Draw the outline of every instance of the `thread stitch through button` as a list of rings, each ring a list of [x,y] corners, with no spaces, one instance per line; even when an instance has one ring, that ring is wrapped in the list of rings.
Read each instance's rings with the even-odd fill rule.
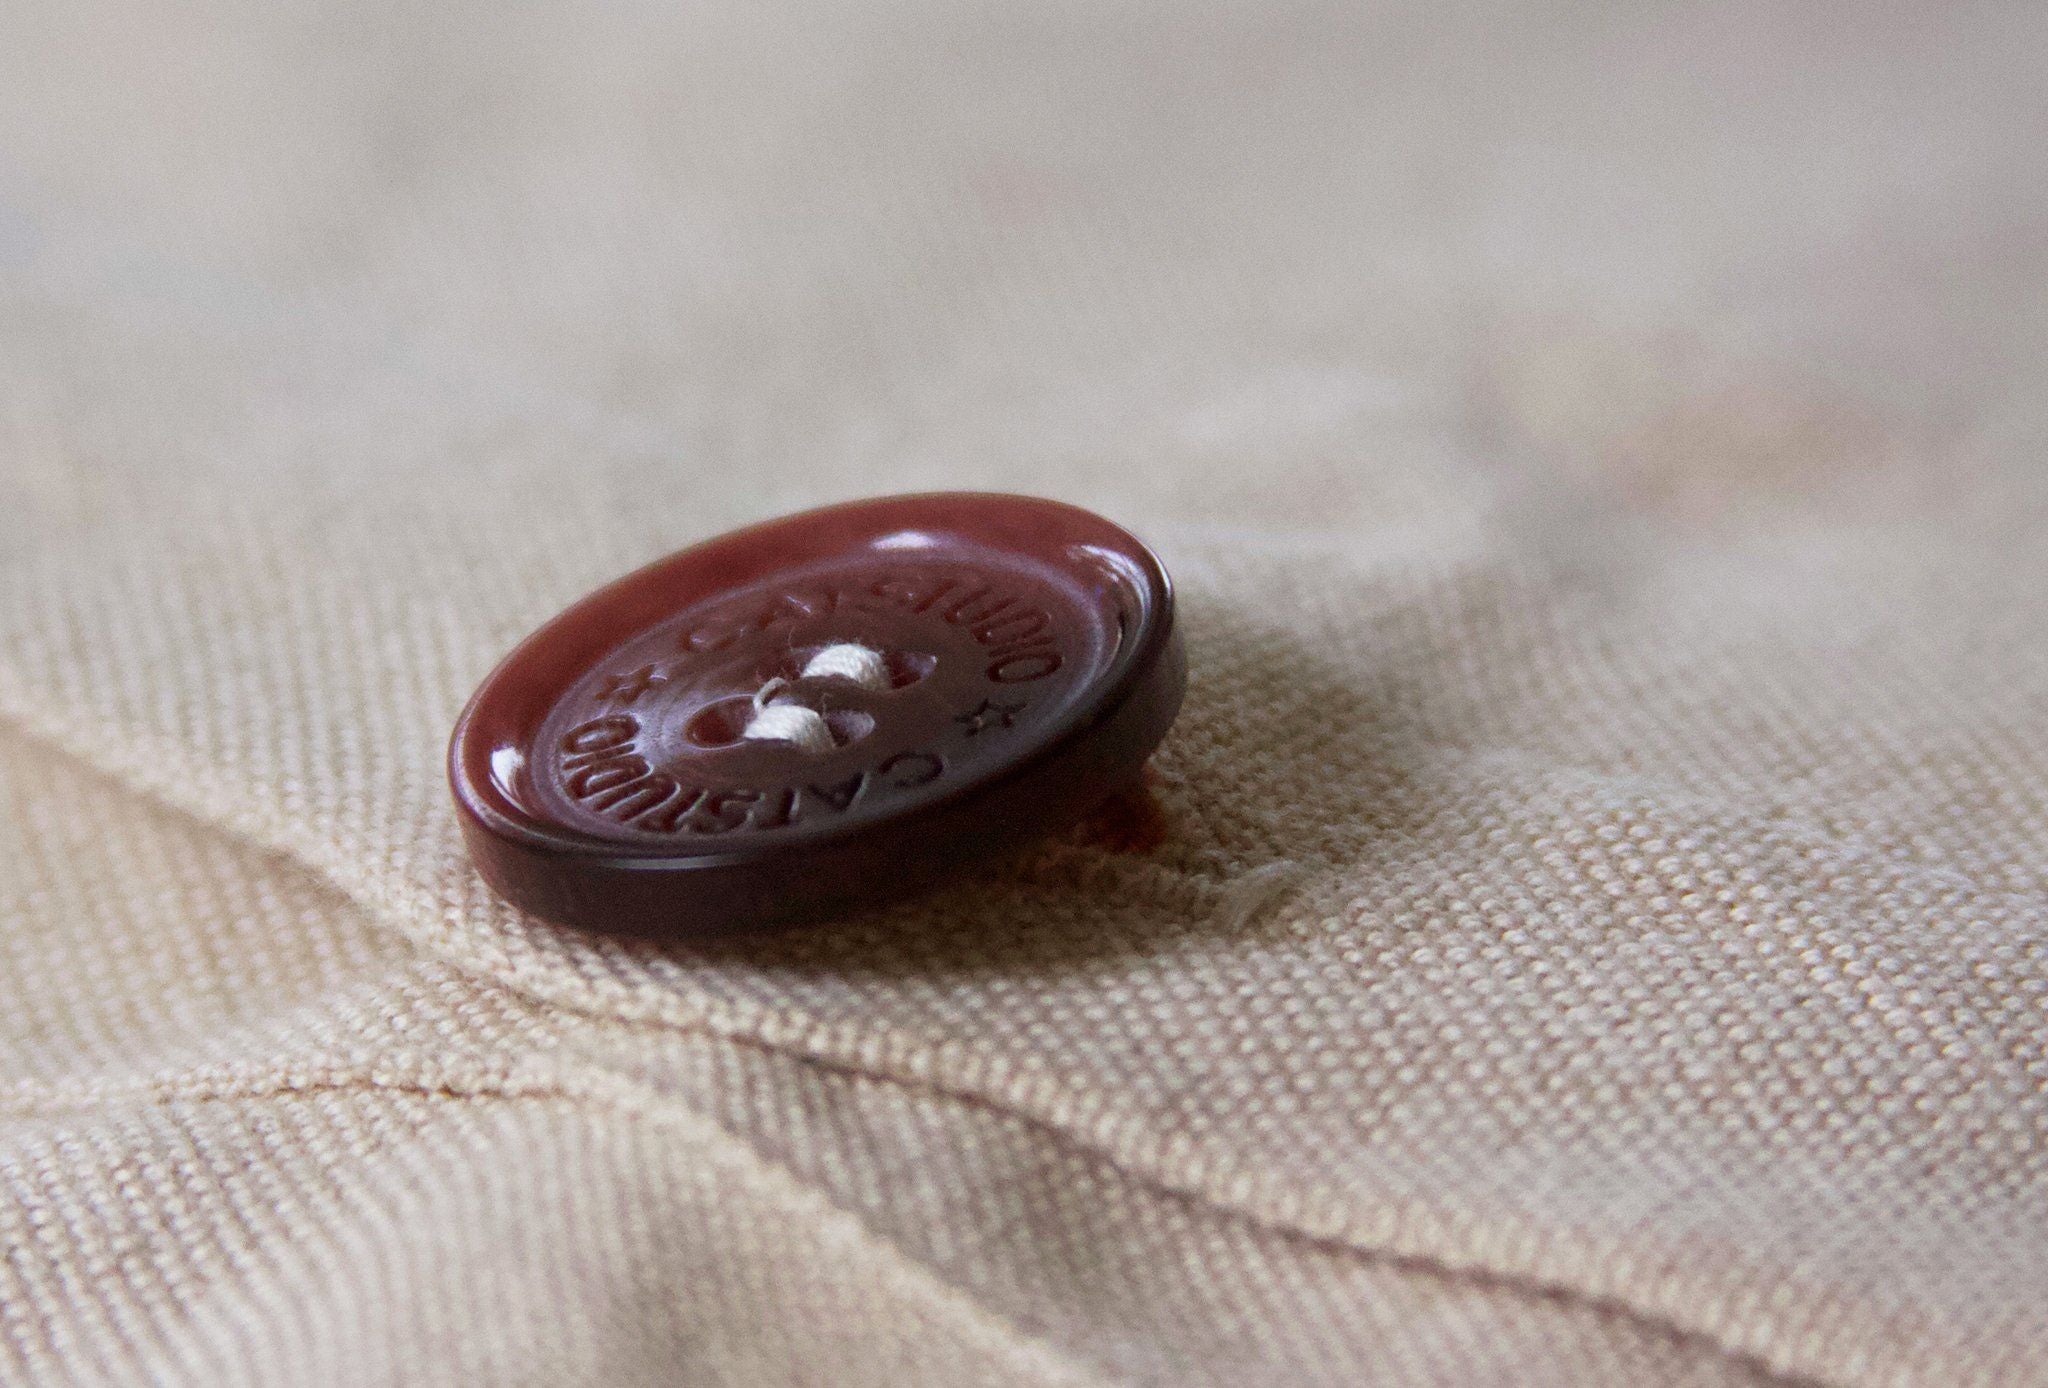
[[[808,755],[822,755],[835,750],[837,743],[823,713],[802,703],[775,702],[791,689],[791,680],[778,676],[767,681],[753,696],[753,714],[741,734],[748,740],[790,742]],[[884,654],[856,642],[830,644],[814,653],[800,670],[798,679],[834,678],[847,680],[870,692],[886,692],[892,683]]]

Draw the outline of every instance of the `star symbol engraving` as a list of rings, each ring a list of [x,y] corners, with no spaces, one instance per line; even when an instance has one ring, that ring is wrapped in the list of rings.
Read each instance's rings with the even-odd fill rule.
[[[598,690],[598,699],[629,706],[651,688],[666,682],[665,677],[656,673],[656,667],[650,664],[625,674],[612,674]]]
[[[974,736],[992,726],[1007,728],[1012,726],[1015,718],[1027,706],[1023,703],[1005,704],[985,699],[977,709],[955,717],[955,721],[961,723],[966,729],[966,736]]]

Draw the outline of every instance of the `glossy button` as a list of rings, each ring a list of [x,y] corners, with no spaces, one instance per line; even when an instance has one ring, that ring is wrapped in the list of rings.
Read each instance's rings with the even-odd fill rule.
[[[485,680],[459,721],[450,748],[450,778],[471,854],[487,881],[510,902],[560,925],[657,938],[701,936],[827,916],[897,896],[1071,822],[1134,781],[1178,710],[1185,678],[1168,579],[1157,559],[1129,533],[1088,512],[1048,500],[965,493],[890,498],[821,509],[733,533],[661,560],[587,597],[528,638]]]

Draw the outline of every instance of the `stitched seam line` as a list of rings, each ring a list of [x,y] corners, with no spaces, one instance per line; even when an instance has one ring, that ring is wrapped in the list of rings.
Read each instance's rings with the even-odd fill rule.
[[[814,1201],[909,1278],[919,1297],[968,1322],[971,1333],[1014,1361],[1030,1367],[1045,1382],[1081,1388],[1115,1388],[1115,1384],[1050,1341],[1020,1325],[903,1248],[858,1213],[724,1125],[677,1098],[610,1071],[592,1069],[445,1071],[433,1066],[356,1069],[313,1064],[257,1067],[203,1067],[123,1085],[99,1086],[91,1096],[30,1098],[18,1086],[0,1117],[22,1119],[94,1111],[95,1105],[122,1099],[166,1106],[184,1103],[233,1103],[330,1095],[399,1095],[447,1101],[558,1101],[587,1112],[607,1111],[677,1129],[728,1148],[779,1185],[778,1198]]]
[[[333,1095],[403,1095],[448,1101],[549,1101],[716,1130],[726,1140],[862,1225],[872,1238],[952,1290],[960,1290],[813,1183],[762,1153],[753,1143],[674,1097],[605,1070],[580,1068],[548,1074],[489,1068],[480,1073],[444,1072],[437,1067],[355,1069],[312,1064],[256,1067],[203,1067],[129,1083],[93,1086],[89,1094],[62,1095],[44,1086],[17,1085],[0,1112],[0,1118],[33,1118],[92,1112],[107,1102],[163,1104],[248,1102]],[[1778,1388],[1826,1388],[1821,1380],[1782,1373],[1755,1356],[1730,1351],[1705,1336],[1674,1325],[1651,1326],[1629,1305],[1531,1286],[1479,1269],[1461,1269],[1421,1256],[1369,1250],[1284,1228],[1169,1187],[1144,1174],[1131,1172],[1095,1151],[1075,1146],[1062,1130],[997,1105],[934,1089],[927,1094],[1024,1124],[1061,1147],[1112,1170],[1121,1179],[1207,1218],[1231,1221],[1328,1255],[1384,1265],[1406,1276],[1582,1310],[1653,1333],[1691,1352],[1719,1357]],[[812,1060],[797,1061],[852,1080],[900,1088],[902,1082]],[[1026,1341],[1037,1339],[970,1296],[975,1305]],[[730,1038],[710,1036],[721,1044],[747,1044]]]
[[[1140,1169],[1119,1147],[1148,1139],[1140,1115],[1118,1112],[1112,1102],[1050,1076],[1007,1065],[1013,1080],[1053,1101],[1034,1107],[1081,1109],[1101,1118],[1108,1136],[1090,1136],[1021,1107],[995,1100],[964,1082],[987,1068],[985,1059],[951,1041],[904,1034],[869,1025],[849,1034],[790,1009],[747,1011],[699,997],[697,1017],[613,1009],[524,984],[514,969],[500,975],[484,960],[452,953],[398,924],[399,931],[484,982],[591,1017],[707,1034],[866,1078],[944,1093],[1062,1134],[1080,1150],[1098,1156],[1130,1175]],[[1354,1202],[1336,1192],[1274,1186],[1230,1152],[1169,1135],[1155,1142],[1149,1165],[1164,1170],[1191,1164],[1216,1176],[1233,1194],[1148,1171],[1146,1177],[1165,1189],[1273,1230],[1345,1247],[1364,1257],[1411,1257],[1440,1264],[1447,1273],[1481,1274],[1538,1296],[1562,1296],[1593,1306],[1607,1305],[1661,1334],[1697,1337],[1740,1365],[1758,1359],[1756,1351],[1611,1293],[1523,1271],[1403,1246],[1402,1211],[1380,1220],[1360,1219]],[[376,918],[421,914],[419,906],[351,880],[345,857],[308,833],[265,833],[255,815],[232,818],[204,808],[205,797],[180,797],[176,777],[147,778],[102,764],[85,738],[66,736],[63,719],[41,720],[14,699],[0,667],[0,714],[11,718],[26,736],[56,748],[110,779],[257,849],[277,854],[305,868]],[[153,763],[185,772],[186,784],[202,784],[217,778],[177,744],[155,738],[162,750]],[[964,1079],[941,1081],[927,1072],[956,1061]],[[623,993],[619,1000],[643,1005],[649,1000]],[[682,1001],[664,994],[655,1003]]]
[[[162,1105],[247,1102],[341,1094],[360,1095],[394,1094],[453,1101],[551,1101],[642,1116],[676,1113],[711,1129],[863,1226],[873,1238],[953,1290],[959,1289],[813,1183],[762,1153],[753,1143],[678,1099],[604,1069],[564,1069],[552,1074],[487,1068],[480,1072],[445,1071],[436,1066],[349,1068],[314,1064],[258,1067],[202,1067],[127,1083],[91,1086],[87,1093],[64,1094],[49,1086],[19,1085],[4,1100],[0,1117],[18,1119],[89,1113],[112,1101]],[[1706,1336],[1673,1324],[1651,1325],[1628,1304],[1528,1284],[1481,1269],[1454,1267],[1425,1256],[1364,1249],[1282,1227],[1170,1186],[1073,1142],[1062,1130],[1002,1106],[928,1087],[923,1094],[1023,1124],[1062,1148],[1115,1172],[1118,1178],[1208,1218],[1231,1221],[1321,1253],[1385,1266],[1409,1277],[1584,1310],[1653,1334],[1690,1352],[1716,1356],[1779,1388],[1826,1388],[1820,1379],[1783,1373],[1756,1356],[1729,1350]],[[796,1062],[858,1082],[908,1089],[904,1082],[801,1057]],[[634,1103],[608,1091],[616,1086],[636,1096]],[[733,1038],[708,1036],[719,1044],[748,1045]],[[970,1297],[989,1317],[1010,1322]],[[787,1061],[792,1058],[771,1048],[756,1047]],[[1019,1338],[1037,1338],[1012,1325]]]

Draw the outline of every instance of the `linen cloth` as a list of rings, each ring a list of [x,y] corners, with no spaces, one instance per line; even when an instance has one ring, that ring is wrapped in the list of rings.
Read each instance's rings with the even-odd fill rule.
[[[0,1382],[24,1384],[2002,1385],[2048,1383],[2048,475],[2043,470],[2048,11],[2037,5],[944,3],[754,4],[14,0],[0,24]],[[711,949],[629,947],[550,928],[495,903],[464,861],[441,771],[445,734],[475,681],[528,628],[603,579],[734,524],[843,497],[954,486],[1046,493],[1100,510],[1154,542],[1178,577],[1193,682],[1156,764],[1163,845],[1087,828],[916,901],[827,929]]]

